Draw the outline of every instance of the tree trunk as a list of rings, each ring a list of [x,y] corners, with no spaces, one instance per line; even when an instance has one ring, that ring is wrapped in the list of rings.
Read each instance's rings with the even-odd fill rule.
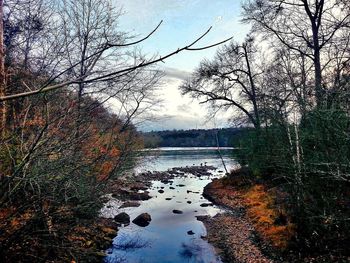
[[[317,105],[319,106],[321,105],[323,100],[324,100],[323,96],[322,85],[322,77],[321,68],[320,55],[320,51],[317,42],[317,45],[315,46],[314,57],[315,76],[315,93]]]
[[[303,1],[304,3],[305,10],[310,20],[312,28],[312,46],[314,55],[313,60],[314,68],[315,82],[314,80],[315,86],[315,94],[317,106],[321,106],[321,105],[324,100],[323,96],[322,83],[322,76],[321,61],[320,54],[321,48],[319,40],[319,32],[322,19],[323,10],[324,4],[324,0],[319,1],[321,2],[316,2],[316,9],[314,14],[312,14],[310,7],[307,1]]]
[[[5,58],[4,41],[3,36],[4,38],[3,17],[3,0],[0,0],[0,97],[4,97],[6,94],[6,86],[5,65]],[[1,132],[3,136],[5,133],[6,128],[7,110],[7,103],[3,100],[0,105],[0,112],[1,116],[0,125],[2,131]]]

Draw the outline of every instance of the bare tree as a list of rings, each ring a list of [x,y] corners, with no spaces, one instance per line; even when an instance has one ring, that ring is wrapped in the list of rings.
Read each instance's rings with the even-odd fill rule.
[[[122,33],[117,31],[117,24],[120,12],[112,7],[112,3],[107,0],[100,1],[88,0],[73,1],[65,0],[58,6],[58,14],[61,18],[62,32],[62,42],[64,42],[62,67],[71,68],[66,74],[68,77],[83,80],[76,85],[78,86],[77,93],[77,136],[79,136],[79,128],[81,119],[82,109],[81,101],[86,89],[96,89],[93,84],[88,84],[84,82],[89,71],[89,75],[99,75],[104,73],[109,73],[105,66],[113,60],[120,64],[124,59],[117,48],[112,48],[107,52],[103,53],[98,51],[107,43],[117,43],[121,44],[126,41]],[[115,67],[119,66],[115,63],[113,63]],[[113,88],[110,84],[108,88]]]
[[[257,32],[261,31],[275,38],[289,49],[299,54],[312,61],[314,72],[314,84],[315,94],[317,105],[325,101],[325,88],[322,74],[324,67],[328,62],[324,52],[338,41],[342,36],[342,32],[347,31],[350,21],[350,14],[348,11],[347,1],[342,1],[330,0],[332,1],[316,0],[311,1],[303,0],[250,0],[245,2],[244,7],[244,22],[253,22],[253,29]]]
[[[254,126],[256,129],[260,129],[261,123],[259,108],[259,79],[262,73],[259,69],[256,58],[257,52],[253,39],[250,38],[240,45],[233,43],[226,45],[218,51],[213,61],[203,60],[199,67],[195,72],[190,80],[184,83],[181,87],[183,94],[190,94],[193,98],[202,99],[201,103],[211,103],[215,110],[235,109],[244,114]]]

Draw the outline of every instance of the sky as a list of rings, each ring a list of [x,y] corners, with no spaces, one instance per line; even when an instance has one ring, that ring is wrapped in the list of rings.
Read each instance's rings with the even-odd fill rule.
[[[234,41],[243,41],[250,27],[240,22],[240,0],[118,0],[117,5],[123,9],[123,14],[120,18],[120,29],[133,35],[146,36],[162,19],[163,22],[159,29],[147,40],[138,45],[146,55],[152,56],[156,54],[163,55],[187,45],[195,40],[212,26],[211,31],[195,47],[199,47],[216,43],[233,36]],[[206,106],[186,96],[182,96],[178,88],[181,83],[188,78],[203,59],[210,59],[214,56],[217,47],[201,51],[186,51],[170,58],[157,66],[166,73],[159,91],[159,95],[163,102],[161,107],[157,114],[157,121],[138,127],[142,130],[147,131],[153,130],[182,129],[224,127],[228,125],[228,116],[222,115],[214,119],[208,120],[208,110]]]

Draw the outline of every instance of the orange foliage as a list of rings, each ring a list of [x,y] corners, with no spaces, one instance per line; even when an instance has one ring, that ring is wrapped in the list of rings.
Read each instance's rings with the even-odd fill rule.
[[[40,116],[37,115],[33,117],[34,118],[29,119],[24,123],[26,128],[30,128],[39,126],[40,127],[45,125],[45,120]]]
[[[33,218],[34,217],[34,213],[33,211],[29,209],[20,214],[19,215],[14,207],[8,207],[10,208],[6,208],[0,209],[0,229],[3,233],[0,237],[0,242],[3,240],[7,238],[27,224],[27,222]]]
[[[245,192],[242,196],[247,207],[247,211],[250,218],[252,218],[254,223],[257,230],[261,235],[264,239],[269,241],[276,247],[283,249],[287,247],[290,240],[295,232],[295,228],[293,224],[288,219],[285,212],[275,206],[275,196],[267,191],[263,185],[254,185]],[[281,217],[287,218],[285,224],[277,224],[277,220]]]
[[[117,130],[112,130],[104,133],[100,133],[97,127],[93,127],[90,131],[90,135],[88,141],[87,139],[82,149],[87,163],[91,163],[93,166],[93,170],[97,177],[101,181],[106,180],[114,168],[120,155],[120,151],[117,146],[117,143],[119,143],[118,132]]]
[[[107,179],[108,175],[112,172],[113,168],[113,163],[110,161],[106,161],[102,163],[98,177],[99,180],[103,181],[103,180]]]

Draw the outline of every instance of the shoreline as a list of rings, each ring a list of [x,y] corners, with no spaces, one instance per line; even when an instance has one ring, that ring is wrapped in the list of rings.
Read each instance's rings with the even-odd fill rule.
[[[219,179],[215,179],[204,188],[203,196],[214,204],[226,208],[229,212],[210,217],[200,217],[199,219],[204,223],[207,230],[207,239],[221,254],[225,262],[260,263],[271,262],[282,263],[286,262],[293,263],[303,262],[308,263],[315,263],[348,262],[349,258],[345,255],[333,256],[331,252],[318,254],[313,251],[307,251],[301,247],[296,240],[297,236],[297,227],[293,222],[291,212],[286,207],[288,204],[288,195],[281,189],[277,187],[272,187],[266,182],[261,182],[252,177],[246,167],[233,171],[229,174]]]
[[[255,228],[253,223],[247,215],[246,209],[241,196],[238,190],[231,186],[227,186],[222,182],[227,179],[224,177],[219,179],[215,179],[204,188],[202,195],[214,204],[224,207],[228,212],[218,214],[213,217],[206,216],[197,218],[205,225],[207,231],[207,235],[206,239],[216,248],[222,258],[224,263],[234,262],[255,263],[261,263],[284,262],[279,260],[277,255],[273,253],[271,246],[260,238]]]

